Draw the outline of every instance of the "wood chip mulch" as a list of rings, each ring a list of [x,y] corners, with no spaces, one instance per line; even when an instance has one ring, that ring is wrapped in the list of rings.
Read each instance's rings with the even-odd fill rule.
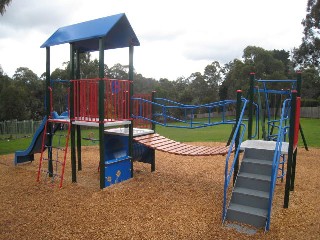
[[[150,165],[136,162],[134,166],[134,178],[102,190],[99,189],[98,157],[99,153],[97,146],[82,147],[83,163],[83,170],[77,173],[77,183],[71,183],[71,170],[69,156],[62,190],[44,182],[42,177],[40,184],[36,180],[40,154],[35,155],[35,162],[20,165],[15,167],[13,163],[14,154],[0,156],[0,239],[101,239],[320,239],[320,189],[319,185],[320,175],[320,149],[312,148],[308,151],[299,148],[296,173],[295,190],[291,192],[288,210],[283,208],[284,182],[278,181],[274,198],[270,232],[265,233],[262,229],[252,233],[239,231],[221,223],[225,156],[193,157],[179,156],[161,152],[156,152],[156,172],[150,173]],[[206,146],[224,146],[218,143],[197,143]]]

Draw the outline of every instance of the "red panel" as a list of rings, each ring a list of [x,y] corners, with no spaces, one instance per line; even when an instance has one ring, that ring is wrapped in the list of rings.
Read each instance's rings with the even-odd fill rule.
[[[295,117],[294,134],[294,139],[293,144],[294,150],[296,149],[298,142],[299,129],[300,119],[300,111],[301,101],[301,97],[297,97],[296,100],[296,113]]]
[[[137,116],[141,116],[150,119],[152,119],[152,105],[150,102],[152,101],[152,95],[150,94],[136,94],[132,97],[136,98],[140,98],[148,100],[149,102],[147,102],[136,100],[133,101],[133,114]],[[150,121],[142,119],[135,118],[134,121],[134,127],[151,129],[152,128],[152,124]]]
[[[130,103],[129,105],[130,80],[121,80],[109,79],[105,78],[103,79],[85,79],[71,80],[71,82],[74,86],[74,111],[75,119],[79,121],[99,122],[99,112],[98,108],[99,102],[99,81],[105,81],[104,102],[105,107],[104,112],[104,122],[109,122],[126,120],[130,119],[129,109]]]

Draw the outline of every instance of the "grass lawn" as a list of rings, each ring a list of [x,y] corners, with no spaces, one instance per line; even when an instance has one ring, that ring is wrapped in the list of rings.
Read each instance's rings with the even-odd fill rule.
[[[211,142],[209,141],[218,142],[227,142],[232,129],[232,125],[227,124],[225,125],[221,125],[203,128],[194,129],[176,128],[156,126],[156,132],[166,137],[177,141],[184,142]],[[315,119],[301,118],[301,124],[307,143],[309,147],[320,147],[320,119]],[[31,136],[30,138],[22,138],[10,140],[11,139],[4,140],[0,140],[0,155],[6,154],[13,153],[17,150],[22,150],[27,149],[29,145],[32,140]],[[87,138],[91,136],[94,138],[98,138],[98,128],[92,128],[94,129],[82,130],[82,137]],[[82,140],[82,145],[94,145],[99,143],[95,142],[89,140]],[[304,146],[300,135],[299,142],[299,146]]]
[[[8,154],[13,153],[18,150],[24,150],[28,148],[32,140],[32,136],[28,138],[24,138],[10,139],[0,140],[0,155]],[[95,129],[83,130],[81,131],[82,137],[83,138],[91,138],[98,139],[98,128],[93,128]],[[97,145],[98,143],[97,141],[93,141],[84,139],[82,141],[82,145],[86,146],[93,145]],[[61,145],[65,145],[64,138],[61,143]],[[59,141],[56,138],[55,141]],[[70,139],[69,141],[69,147],[70,145]]]
[[[160,126],[156,126],[156,130],[159,134],[174,140],[182,142],[211,142],[209,141],[218,142],[227,142],[230,135],[232,129],[232,125],[226,124],[228,125],[220,125],[211,127],[195,129],[188,129],[168,128]],[[308,147],[320,147],[320,119],[301,118],[301,123],[302,129],[306,139]],[[299,146],[303,146],[303,142],[300,133],[299,138]]]

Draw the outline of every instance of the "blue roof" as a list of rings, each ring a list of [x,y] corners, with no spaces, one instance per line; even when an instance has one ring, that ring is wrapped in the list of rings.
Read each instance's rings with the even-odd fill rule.
[[[90,52],[99,50],[99,38],[106,37],[104,49],[113,49],[127,47],[131,45],[136,46],[140,46],[140,43],[131,26],[125,14],[123,13],[114,15],[97,19],[76,24],[63,27],[60,28],[49,37],[41,46],[41,48],[67,43],[74,43],[74,47],[81,52]]]

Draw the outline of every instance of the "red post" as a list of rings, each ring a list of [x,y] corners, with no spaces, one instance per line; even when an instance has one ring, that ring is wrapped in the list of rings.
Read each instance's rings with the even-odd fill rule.
[[[295,116],[294,133],[293,149],[294,151],[297,147],[298,141],[299,130],[300,120],[300,111],[301,101],[301,97],[297,97],[296,100],[296,109]]]

